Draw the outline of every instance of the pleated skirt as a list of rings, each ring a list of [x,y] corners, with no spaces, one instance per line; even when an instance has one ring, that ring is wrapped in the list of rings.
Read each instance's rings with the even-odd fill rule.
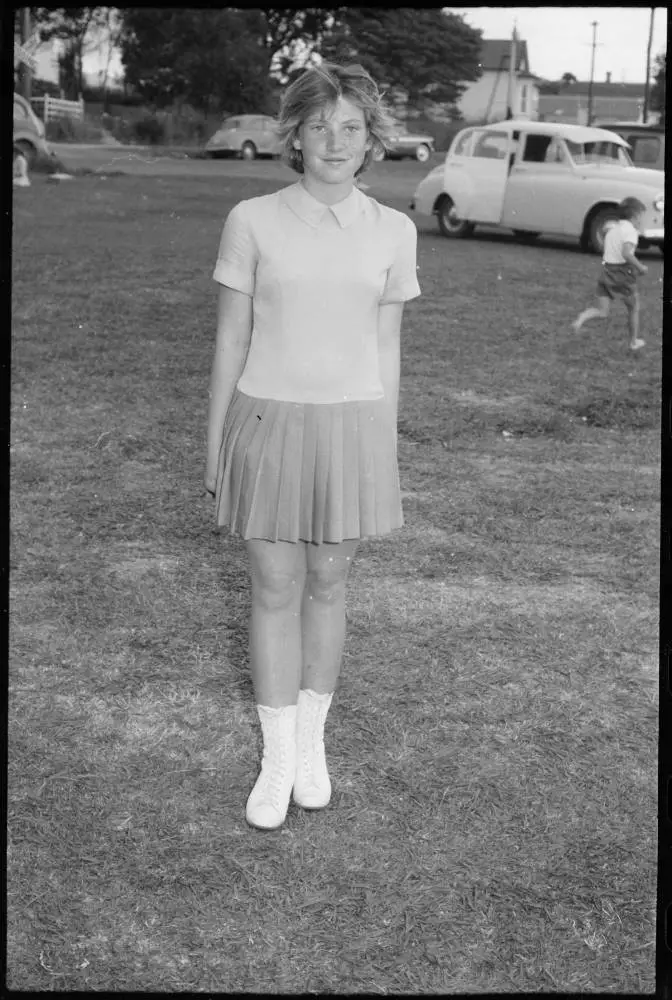
[[[322,543],[380,536],[402,527],[403,522],[395,434],[383,400],[319,404],[306,404],[254,398],[236,390],[226,417],[219,459],[216,494],[216,523],[245,539],[255,538],[276,541]]]

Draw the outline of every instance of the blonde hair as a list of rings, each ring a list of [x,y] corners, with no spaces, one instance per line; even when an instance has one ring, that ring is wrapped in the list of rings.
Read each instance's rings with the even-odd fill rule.
[[[302,174],[304,170],[301,150],[295,149],[293,145],[300,127],[313,112],[334,104],[341,97],[356,105],[363,113],[371,146],[366,152],[361,166],[356,172],[356,177],[369,167],[374,158],[383,156],[386,149],[386,141],[394,127],[394,121],[383,101],[383,96],[370,74],[359,64],[345,66],[324,62],[318,66],[311,66],[289,86],[283,95],[275,130],[282,143],[282,159],[296,172]]]

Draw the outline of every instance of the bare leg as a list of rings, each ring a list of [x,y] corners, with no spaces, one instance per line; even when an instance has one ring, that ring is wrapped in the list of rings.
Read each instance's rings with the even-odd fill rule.
[[[628,325],[630,337],[630,348],[635,350],[643,346],[645,342],[639,338],[639,314],[640,304],[637,292],[632,299],[626,301],[626,306],[628,313]]]
[[[301,603],[306,577],[306,543],[271,542],[252,538],[247,542],[252,582],[252,610],[250,624],[250,652],[251,668],[256,704],[276,708],[296,704],[301,680],[302,649],[301,628]]]
[[[301,615],[303,647],[303,666],[301,686],[321,694],[334,692],[340,671],[345,635],[345,589],[348,573],[358,544],[357,540],[347,540],[338,544],[306,545],[307,576]]]
[[[609,315],[610,301],[607,297],[598,297],[598,307],[590,307],[582,312],[572,325],[572,329],[578,333],[584,323],[591,319],[598,318],[606,319]]]

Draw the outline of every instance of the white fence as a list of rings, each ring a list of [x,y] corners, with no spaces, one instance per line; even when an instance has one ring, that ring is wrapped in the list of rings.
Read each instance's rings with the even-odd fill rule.
[[[81,121],[84,119],[84,102],[81,96],[78,101],[71,101],[46,95],[44,97],[36,98],[32,98],[31,103],[38,109],[45,124],[49,121],[58,118],[62,118],[66,117]]]

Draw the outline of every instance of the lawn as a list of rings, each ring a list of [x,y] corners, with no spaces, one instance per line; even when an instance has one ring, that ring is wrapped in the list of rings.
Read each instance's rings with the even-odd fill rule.
[[[8,984],[13,990],[301,993],[654,992],[655,917],[659,443],[662,259],[652,251],[642,285],[644,352],[629,354],[624,313],[572,335],[569,322],[591,300],[598,260],[561,243],[525,247],[495,233],[453,243],[423,224],[418,238],[422,297],[408,305],[404,323],[399,459],[407,525],[396,535],[362,544],[352,572],[343,678],[326,726],[334,793],[329,809],[311,815],[291,806],[286,825],[275,834],[248,829],[243,808],[258,769],[260,741],[246,659],[248,586],[243,543],[213,531],[211,502],[202,495],[207,389],[214,334],[215,287],[211,275],[223,218],[237,199],[273,190],[290,179],[271,163],[244,181],[240,165],[196,165],[193,172],[80,178],[60,187],[37,177],[14,197],[8,893]],[[375,168],[369,193],[405,210],[418,166],[386,163]]]

